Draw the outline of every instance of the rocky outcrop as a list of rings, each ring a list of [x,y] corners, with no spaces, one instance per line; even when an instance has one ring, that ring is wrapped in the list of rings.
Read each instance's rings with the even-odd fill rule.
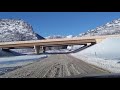
[[[26,22],[20,19],[0,19],[0,42],[6,42],[17,41],[21,41],[32,40],[43,39],[43,37],[39,35],[34,32],[32,26]]]

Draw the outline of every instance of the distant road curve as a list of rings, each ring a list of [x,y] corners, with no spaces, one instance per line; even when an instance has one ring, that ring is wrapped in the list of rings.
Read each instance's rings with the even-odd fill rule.
[[[70,55],[64,54],[54,54],[50,56],[49,57],[42,60],[38,61],[34,63],[23,67],[0,76],[0,78],[57,78],[61,77],[60,78],[68,76],[71,76],[80,75],[80,76],[92,74],[105,74],[109,73],[108,71],[97,67],[84,62],[81,60],[75,58]]]

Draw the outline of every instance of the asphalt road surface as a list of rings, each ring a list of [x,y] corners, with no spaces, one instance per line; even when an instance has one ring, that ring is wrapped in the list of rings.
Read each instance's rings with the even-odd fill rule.
[[[1,76],[0,77],[1,78],[63,78],[69,76],[71,77],[77,75],[81,76],[93,74],[98,74],[98,75],[100,74],[109,73],[109,71],[102,69],[90,64],[86,63],[83,61],[73,57],[71,55],[65,54],[56,54],[49,56],[49,57],[39,61],[37,61],[31,64],[24,66],[21,68],[19,68],[13,71],[7,73]]]

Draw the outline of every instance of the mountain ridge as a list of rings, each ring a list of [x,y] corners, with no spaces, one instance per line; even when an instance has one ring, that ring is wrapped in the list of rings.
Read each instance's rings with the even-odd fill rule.
[[[96,27],[96,28],[89,30],[88,31],[84,33],[80,33],[79,35],[80,37],[83,36],[91,36],[104,35],[111,35],[120,34],[120,18],[116,19],[115,19],[109,22],[107,22],[107,23]]]
[[[48,36],[47,38],[51,39],[55,39],[59,37],[60,38],[70,38],[77,37],[90,36],[96,36],[109,35],[115,35],[120,34],[120,18],[116,19],[115,19],[102,25],[95,27],[97,28],[91,29],[83,33],[79,33],[81,34],[75,36],[71,35],[66,36],[58,35]]]
[[[0,42],[7,42],[16,41],[20,41],[33,40],[44,39],[44,38],[33,31],[33,27],[27,22],[21,19],[0,19]]]

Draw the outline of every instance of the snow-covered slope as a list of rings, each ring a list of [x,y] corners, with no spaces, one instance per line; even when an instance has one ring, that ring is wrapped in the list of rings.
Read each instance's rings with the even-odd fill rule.
[[[93,57],[96,57],[108,59],[120,59],[120,47],[119,49],[120,43],[120,38],[114,37],[115,38],[111,37],[113,38],[108,38],[104,40],[100,43],[94,45],[90,47],[85,49],[85,50],[79,52],[76,54],[82,54]]]
[[[67,38],[79,37],[84,36],[94,36],[107,35],[111,35],[120,34],[120,18],[118,19],[116,19],[112,21],[97,27],[94,29],[88,30],[87,32],[81,33],[80,34],[75,36],[71,35],[66,36],[56,35],[50,36],[46,38],[64,38],[62,37]]]
[[[37,40],[38,38],[36,34],[33,30],[32,26],[26,22],[20,19],[0,19],[0,42],[4,42],[17,41],[33,40]]]
[[[107,35],[120,34],[120,18],[118,19],[116,19],[101,26],[94,28],[96,29],[88,30],[87,32],[79,34],[79,36],[90,36],[103,35]]]
[[[75,57],[80,59],[88,63],[90,63],[94,65],[96,65],[100,67],[108,70],[112,72],[117,72],[115,73],[119,72],[120,74],[120,47],[119,49],[120,43],[120,38],[116,37],[114,38],[108,38],[104,40],[100,43],[94,45],[88,48],[76,53],[70,54],[73,55]]]
[[[38,61],[42,59],[47,57],[47,55],[23,55],[25,56],[21,56],[9,57],[0,58],[0,75],[1,75],[14,70],[22,66],[33,63],[33,62]]]

